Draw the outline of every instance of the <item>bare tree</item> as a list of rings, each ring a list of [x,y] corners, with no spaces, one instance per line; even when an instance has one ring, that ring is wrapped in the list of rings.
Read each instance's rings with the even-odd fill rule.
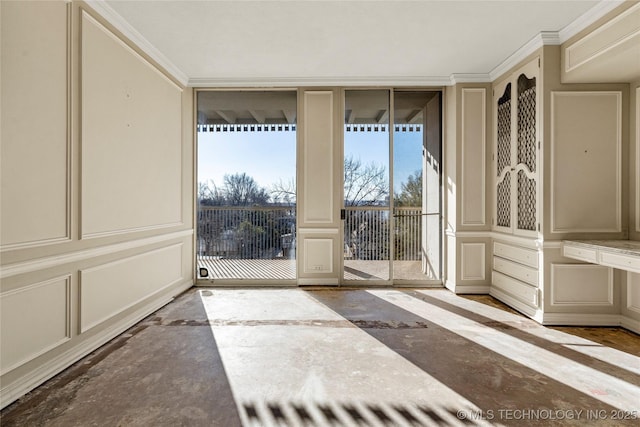
[[[344,198],[346,207],[347,206],[378,205],[385,201],[389,194],[389,192],[386,169],[383,165],[379,165],[372,162],[364,166],[360,159],[355,159],[351,156],[347,156],[344,162]]]
[[[198,185],[198,200],[201,205],[206,206],[219,206],[224,204],[224,195],[221,189],[218,188],[213,180],[208,181],[210,182],[200,182]]]
[[[283,203],[289,205],[295,205],[296,201],[296,187],[294,179],[290,179],[285,182],[281,179],[278,182],[272,185],[271,194],[272,199],[274,202]]]
[[[224,193],[227,204],[233,206],[239,206],[260,205],[265,204],[269,201],[270,197],[267,190],[259,186],[253,178],[245,173],[237,173],[232,175],[226,174],[224,177]]]

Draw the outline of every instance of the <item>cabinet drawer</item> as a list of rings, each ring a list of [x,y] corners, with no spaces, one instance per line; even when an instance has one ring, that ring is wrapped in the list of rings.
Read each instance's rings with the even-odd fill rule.
[[[493,269],[499,272],[535,286],[538,286],[538,270],[504,259],[498,257],[494,257],[493,262]]]
[[[572,246],[563,245],[563,255],[566,257],[580,260],[592,263],[597,263],[597,250]]]
[[[514,261],[534,268],[538,268],[538,255],[537,251],[523,248],[502,243],[496,242],[494,244],[494,255]]]
[[[538,288],[529,285],[495,271],[493,273],[492,286],[494,286],[498,289],[511,295],[518,300],[532,307],[538,308]]]
[[[603,265],[624,270],[640,273],[640,258],[635,256],[620,254],[616,254],[600,251],[599,256],[599,263]]]

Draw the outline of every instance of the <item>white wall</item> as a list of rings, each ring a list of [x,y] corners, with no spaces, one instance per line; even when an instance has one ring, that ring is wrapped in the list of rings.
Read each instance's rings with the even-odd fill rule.
[[[192,90],[185,89],[82,3],[1,1],[0,6],[2,51],[1,230],[0,341],[1,406],[4,406],[141,319],[193,284]]]

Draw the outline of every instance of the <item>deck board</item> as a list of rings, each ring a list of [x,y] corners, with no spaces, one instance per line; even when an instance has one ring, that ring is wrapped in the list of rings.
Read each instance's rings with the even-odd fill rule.
[[[216,279],[296,279],[296,261],[293,259],[221,259],[213,257],[198,256],[198,268],[204,267],[209,270],[209,278]]]
[[[238,279],[269,280],[296,279],[296,261],[292,259],[221,259],[216,257],[198,256],[198,268],[204,267],[209,270],[209,279],[225,279],[234,280]],[[345,260],[344,280],[389,280],[388,261]],[[400,279],[423,280],[427,278],[421,270],[421,261],[394,261],[395,277]]]

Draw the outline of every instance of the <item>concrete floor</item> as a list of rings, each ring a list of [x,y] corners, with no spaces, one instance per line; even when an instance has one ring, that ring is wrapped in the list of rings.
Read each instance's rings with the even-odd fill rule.
[[[460,297],[445,290],[355,289],[232,289],[194,288],[84,359],[2,411],[1,426],[285,426],[600,425],[638,425],[640,406],[640,336],[618,328],[546,328],[516,313],[488,296]]]

